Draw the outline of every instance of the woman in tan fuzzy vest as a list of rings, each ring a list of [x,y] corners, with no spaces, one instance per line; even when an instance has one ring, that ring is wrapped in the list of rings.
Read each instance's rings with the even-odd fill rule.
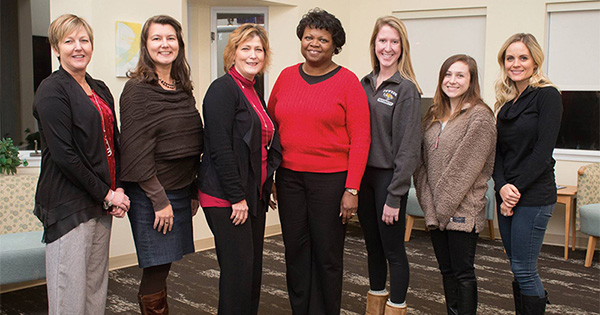
[[[476,60],[466,55],[455,55],[448,58],[440,69],[438,85],[434,98],[434,102],[423,119],[423,136],[421,162],[414,176],[418,199],[425,215],[426,224],[430,231],[435,254],[443,277],[444,291],[448,314],[476,314],[477,306],[477,284],[474,272],[474,259],[478,235],[485,223],[485,193],[487,189],[487,183],[492,173],[495,153],[496,131],[493,113],[480,97]]]

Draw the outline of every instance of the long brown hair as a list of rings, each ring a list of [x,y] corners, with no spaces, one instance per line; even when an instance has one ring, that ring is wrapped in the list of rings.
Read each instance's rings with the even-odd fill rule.
[[[375,52],[375,46],[378,32],[383,26],[387,25],[396,30],[400,36],[401,46],[401,51],[398,63],[398,71],[402,77],[414,83],[419,93],[422,94],[422,90],[417,82],[415,74],[412,65],[410,54],[410,47],[408,37],[408,33],[404,24],[397,18],[393,16],[387,16],[377,18],[370,41],[370,51],[372,67],[374,71],[379,70],[380,65]]]
[[[458,54],[450,57],[445,60],[440,69],[437,87],[433,100],[433,103],[427,112],[423,119],[423,126],[427,129],[436,121],[441,121],[450,115],[451,109],[450,98],[442,91],[442,83],[448,69],[456,62],[462,62],[468,65],[470,77],[469,86],[466,92],[460,97],[458,105],[451,117],[448,117],[451,119],[459,115],[466,104],[470,104],[471,108],[477,105],[482,104],[489,109],[481,97],[478,76],[478,70],[476,61],[470,56],[463,54]]]
[[[128,72],[127,77],[134,78],[146,83],[158,84],[158,78],[155,72],[155,65],[151,58],[146,45],[148,38],[148,34],[150,26],[155,23],[165,25],[170,25],[175,29],[179,47],[178,54],[171,67],[171,77],[184,91],[191,93],[193,88],[190,76],[190,67],[185,56],[185,47],[183,39],[181,24],[172,17],[165,15],[157,15],[148,19],[145,23],[141,32],[140,47],[140,56],[136,68]]]

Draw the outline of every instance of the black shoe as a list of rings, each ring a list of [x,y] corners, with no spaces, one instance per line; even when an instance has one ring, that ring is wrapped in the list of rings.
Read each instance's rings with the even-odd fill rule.
[[[478,295],[477,290],[477,283],[474,279],[469,281],[464,281],[458,282],[458,291],[459,295],[458,310],[458,314],[463,315],[473,315],[477,314]]]
[[[547,291],[544,297],[522,295],[522,315],[541,315],[545,314],[545,310],[548,300],[548,296]]]
[[[513,291],[513,295],[515,307],[515,314],[518,315],[522,315],[522,301],[521,303],[522,298],[519,283],[515,280],[513,280],[512,285]]]
[[[455,276],[443,276],[443,283],[447,312],[448,315],[458,315],[458,285],[454,277]]]

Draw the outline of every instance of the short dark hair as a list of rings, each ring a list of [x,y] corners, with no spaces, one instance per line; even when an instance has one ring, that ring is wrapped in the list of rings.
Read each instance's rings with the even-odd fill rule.
[[[319,8],[314,8],[304,15],[298,24],[296,32],[299,39],[301,40],[305,30],[308,27],[318,29],[324,29],[331,33],[333,42],[335,46],[334,54],[338,54],[341,50],[346,41],[346,35],[341,23],[334,15],[329,13],[326,11]]]

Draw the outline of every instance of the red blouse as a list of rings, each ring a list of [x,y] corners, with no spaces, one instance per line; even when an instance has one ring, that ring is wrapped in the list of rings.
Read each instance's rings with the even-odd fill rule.
[[[105,101],[94,91],[92,91],[92,95],[88,95],[95,107],[99,111],[102,121],[103,135],[110,175],[111,175],[111,188],[112,190],[116,189],[116,162],[114,153],[115,149],[114,138],[114,125],[113,112]]]

